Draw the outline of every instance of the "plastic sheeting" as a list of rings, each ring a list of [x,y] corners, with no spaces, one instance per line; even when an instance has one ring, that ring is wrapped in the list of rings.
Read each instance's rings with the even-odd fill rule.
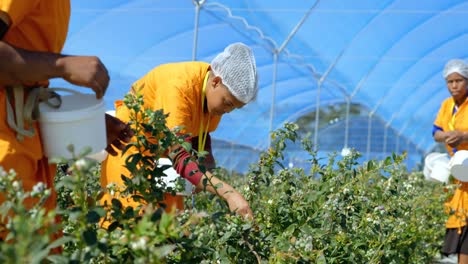
[[[433,121],[442,100],[449,96],[441,72],[446,61],[452,58],[466,59],[468,38],[466,18],[468,13],[468,2],[459,0],[428,0],[423,2],[414,0],[299,1],[239,0],[198,1],[184,0],[137,0],[133,1],[113,0],[73,0],[69,36],[63,53],[99,56],[111,72],[111,82],[105,97],[107,108],[113,108],[112,101],[123,97],[133,82],[157,65],[169,62],[195,60],[209,61],[229,43],[240,41],[252,46],[256,57],[259,74],[260,93],[256,101],[223,117],[220,127],[213,135],[215,140],[227,143],[214,150],[220,155],[218,164],[245,171],[246,163],[255,162],[259,151],[268,147],[270,130],[280,128],[285,121],[292,121],[323,106],[349,101],[363,105],[370,114],[369,118],[381,120],[368,129],[368,118],[351,122],[361,128],[349,127],[349,135],[361,134],[362,139],[348,141],[348,147],[354,147],[371,158],[394,151],[410,151],[409,167],[414,167],[423,154],[431,150],[435,145],[431,134]],[[319,150],[341,151],[345,128],[319,130],[317,143]],[[385,150],[376,148],[382,145],[382,135],[387,128],[391,132]],[[372,131],[371,147],[363,132]],[[58,86],[71,86],[56,79],[52,84]],[[249,152],[235,151],[232,146],[253,150]],[[301,159],[301,153],[289,159]]]

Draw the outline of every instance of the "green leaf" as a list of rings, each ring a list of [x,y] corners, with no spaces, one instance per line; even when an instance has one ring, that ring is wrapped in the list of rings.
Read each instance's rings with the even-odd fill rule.
[[[205,188],[206,188],[207,185],[208,187],[208,178],[203,178],[202,183]]]
[[[169,227],[171,226],[172,222],[172,216],[169,214],[162,214],[162,216],[159,225],[159,230],[163,232],[164,233],[166,233],[166,231],[169,231]]]
[[[51,255],[47,257],[47,260],[51,263],[71,263],[69,257],[57,255]]]
[[[74,240],[74,238],[69,236],[63,236],[53,241],[53,242],[49,244],[47,248],[50,250],[57,247],[65,245],[65,244]]]
[[[317,259],[316,262],[318,264],[326,264],[327,262],[325,257],[323,253],[321,253]]]
[[[199,164],[198,167],[201,172],[201,173],[206,174],[207,171],[205,166],[201,164]]]
[[[213,214],[212,213],[211,218],[214,220],[216,220],[221,218],[226,214],[223,212],[217,212]]]
[[[103,207],[99,206],[97,207],[95,207],[94,210],[100,217],[104,217],[106,215],[106,211]]]
[[[112,232],[118,228],[120,224],[119,223],[118,221],[115,221],[109,225],[108,228],[108,232]]]
[[[253,226],[249,223],[247,224],[242,225],[242,230],[245,231],[250,230],[252,227]]]
[[[142,158],[143,157],[142,154],[138,153],[137,154],[133,154],[127,157],[127,158],[125,161],[125,165],[128,170],[133,173],[137,171],[138,171],[138,164]]]
[[[74,189],[75,183],[76,182],[75,177],[70,177],[66,176],[68,177],[64,177],[57,183],[55,188],[58,189],[65,187],[67,189]]]
[[[117,199],[113,198],[111,201],[112,205],[112,208],[115,210],[121,210],[123,206],[121,202]]]
[[[204,150],[203,150],[199,152],[198,153],[198,157],[207,157],[205,156],[209,155],[209,152]]]
[[[164,211],[162,208],[158,208],[151,216],[151,219],[149,219],[153,222],[155,222],[161,219],[161,217]]]
[[[184,142],[180,145],[188,152],[192,150],[192,144],[189,142]]]
[[[97,242],[97,234],[95,230],[91,229],[88,229],[84,231],[83,230],[82,235],[83,239],[88,246],[92,246],[96,244]]]
[[[133,208],[129,206],[129,207],[126,208],[124,214],[124,219],[130,219],[134,217],[135,216]]]
[[[86,216],[86,218],[87,222],[91,224],[98,223],[100,219],[100,215],[95,211],[89,211]]]

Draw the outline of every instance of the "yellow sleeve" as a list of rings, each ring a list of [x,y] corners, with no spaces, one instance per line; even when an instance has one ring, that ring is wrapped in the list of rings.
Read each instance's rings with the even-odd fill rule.
[[[28,15],[31,12],[36,9],[39,2],[39,0],[1,0],[0,3],[0,11],[7,13],[11,21],[11,26],[14,26],[22,21],[24,17]]]

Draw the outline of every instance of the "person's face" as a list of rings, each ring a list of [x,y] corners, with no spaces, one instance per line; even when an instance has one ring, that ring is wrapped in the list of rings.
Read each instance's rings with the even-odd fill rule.
[[[468,80],[458,73],[454,72],[446,77],[446,84],[449,91],[452,96],[455,100],[460,99],[464,99],[467,94]]]
[[[206,95],[207,100],[207,104],[208,110],[210,114],[220,116],[226,113],[228,113],[237,108],[242,108],[245,104],[235,98],[228,89],[222,82],[222,79],[218,76],[214,76],[208,80]]]

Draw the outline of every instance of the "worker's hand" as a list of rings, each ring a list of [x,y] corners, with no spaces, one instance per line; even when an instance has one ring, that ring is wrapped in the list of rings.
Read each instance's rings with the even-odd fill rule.
[[[219,196],[227,202],[230,210],[244,217],[252,219],[253,217],[253,213],[248,203],[240,193],[235,190],[232,186],[225,182],[212,175],[208,170],[202,177],[196,186],[197,190],[205,190],[211,193]],[[182,175],[184,177],[188,177],[183,175]]]
[[[225,195],[226,202],[227,202],[231,211],[236,213],[246,218],[253,219],[253,213],[248,203],[241,194],[236,191],[232,191],[231,193]]]
[[[446,132],[445,141],[446,144],[453,148],[457,147],[461,142],[462,144],[464,134],[463,133],[463,132],[456,130],[452,130],[454,131],[450,131]]]
[[[109,83],[109,77],[108,72],[106,68],[99,58],[92,56],[65,56],[59,59],[57,63],[60,67],[58,68],[62,69],[62,78],[71,83],[80,86],[91,88],[95,92],[97,100],[103,97],[105,93]]]
[[[125,143],[129,143],[134,134],[129,125],[123,122],[119,119],[111,115],[105,114],[106,118],[107,140],[108,146],[107,144],[106,150],[110,155],[115,156],[118,154],[114,148],[121,150],[125,149]]]

